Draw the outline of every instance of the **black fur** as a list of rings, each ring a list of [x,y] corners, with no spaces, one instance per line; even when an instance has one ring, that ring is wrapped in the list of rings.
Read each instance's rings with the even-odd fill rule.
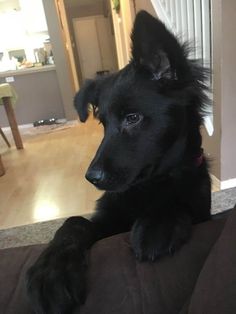
[[[75,97],[75,106],[83,123],[88,118],[88,104],[92,104],[96,118],[100,120],[104,127],[104,138],[85,176],[99,188],[106,191],[97,203],[96,212],[90,221],[80,217],[70,217],[57,232],[54,239],[29,271],[27,285],[32,304],[37,313],[72,313],[72,309],[84,302],[86,294],[85,276],[86,266],[86,252],[95,241],[111,235],[131,230],[131,242],[134,253],[140,261],[147,260],[154,261],[167,254],[172,254],[190,238],[192,223],[197,223],[210,218],[211,193],[209,176],[205,157],[201,155],[201,138],[200,129],[206,100],[204,83],[205,73],[203,69],[187,58],[187,51],[165,27],[162,23],[142,10],[136,18],[132,35],[132,59],[126,67],[117,73],[95,80],[88,81]]]

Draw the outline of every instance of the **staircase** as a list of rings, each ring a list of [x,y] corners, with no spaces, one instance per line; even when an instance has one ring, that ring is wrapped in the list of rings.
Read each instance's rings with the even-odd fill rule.
[[[192,49],[190,56],[192,58],[202,60],[203,65],[211,70],[212,70],[211,32],[211,0],[151,0],[153,6],[160,20],[162,20],[168,29],[169,28],[183,42],[187,41]],[[213,122],[213,115],[211,114],[205,118],[205,126],[210,137],[214,133]],[[212,81],[209,79],[209,86],[212,87]]]

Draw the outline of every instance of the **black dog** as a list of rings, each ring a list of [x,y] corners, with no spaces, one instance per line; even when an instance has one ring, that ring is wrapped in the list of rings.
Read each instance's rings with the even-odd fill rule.
[[[72,313],[74,306],[78,308],[84,302],[86,294],[86,252],[96,240],[119,233],[131,230],[131,243],[134,253],[139,260],[156,260],[166,254],[171,254],[190,238],[191,225],[210,218],[211,191],[207,163],[202,153],[200,128],[204,111],[204,105],[207,99],[205,95],[205,71],[193,61],[187,59],[187,51],[165,27],[161,22],[143,11],[137,15],[132,34],[132,58],[129,64],[116,74],[88,81],[75,98],[75,105],[81,121],[85,122],[88,116],[88,105],[92,104],[95,116],[100,120],[104,127],[104,138],[86,174],[86,178],[98,188],[106,191],[97,204],[96,212],[90,221],[80,217],[70,217],[57,232],[53,240],[28,273],[28,291],[36,313]]]

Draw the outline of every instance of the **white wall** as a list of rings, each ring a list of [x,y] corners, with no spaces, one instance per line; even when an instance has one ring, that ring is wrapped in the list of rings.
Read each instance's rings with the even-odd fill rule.
[[[137,0],[135,1],[136,7],[136,13],[141,10],[145,10],[151,14],[151,15],[156,16],[157,16],[157,13],[155,11],[151,2],[151,0]]]

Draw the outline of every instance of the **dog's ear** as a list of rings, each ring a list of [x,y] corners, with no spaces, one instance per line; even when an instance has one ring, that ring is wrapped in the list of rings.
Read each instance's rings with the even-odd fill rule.
[[[85,122],[87,120],[88,116],[88,107],[90,103],[93,106],[94,112],[98,105],[97,95],[96,80],[87,80],[76,95],[75,96],[74,101],[74,105],[78,113],[81,122]]]
[[[135,66],[144,68],[151,72],[154,79],[158,80],[162,78],[173,78],[176,80],[186,68],[187,64],[183,47],[179,43],[175,36],[168,31],[163,23],[158,20],[145,11],[140,11],[136,16],[133,29],[131,36],[132,42],[132,55]]]

